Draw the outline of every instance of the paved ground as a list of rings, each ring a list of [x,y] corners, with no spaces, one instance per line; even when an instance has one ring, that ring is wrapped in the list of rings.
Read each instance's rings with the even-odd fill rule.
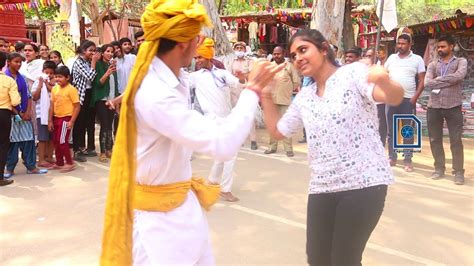
[[[41,176],[25,175],[23,166],[18,167],[14,185],[0,188],[0,265],[96,265],[99,257],[108,164],[101,164],[94,158],[88,162],[81,164],[77,170],[66,175],[57,173]],[[305,265],[305,248],[306,192],[309,174],[304,145],[299,144],[295,146],[296,156],[290,159],[282,154],[263,155],[263,146],[256,152],[244,147],[240,153],[235,170],[234,193],[242,199],[235,204],[221,202],[208,214],[215,256],[218,264],[249,265]],[[474,265],[474,195],[473,191],[474,163],[474,139],[465,139],[466,186],[455,186],[450,178],[436,181],[430,179],[432,161],[428,144],[424,143],[423,153],[415,155],[416,172],[407,174],[400,167],[393,168],[398,182],[390,188],[384,213],[367,246],[363,261],[364,265]],[[195,173],[206,176],[212,163],[208,157],[198,155],[193,162]]]

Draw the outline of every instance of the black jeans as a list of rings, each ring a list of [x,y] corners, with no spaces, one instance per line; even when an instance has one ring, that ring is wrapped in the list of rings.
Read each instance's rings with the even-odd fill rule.
[[[115,138],[118,131],[119,121],[120,114],[115,112],[114,111],[113,127],[113,132],[114,138]]]
[[[379,132],[382,143],[384,147],[387,141],[387,127],[386,110],[386,105],[384,104],[377,104],[378,117],[379,121]]]
[[[3,179],[3,176],[6,163],[8,155],[8,153],[10,145],[10,137],[11,127],[12,119],[11,121],[12,113],[10,110],[6,109],[0,109],[0,149],[0,179]]]
[[[91,89],[86,90],[85,97],[78,116],[74,125],[73,130],[73,148],[74,152],[80,151],[86,147],[86,143],[85,140],[87,131],[87,151],[95,150],[95,108],[90,108],[91,94]]]
[[[100,122],[100,135],[99,139],[100,145],[100,153],[104,153],[107,151],[111,151],[113,145],[112,126],[114,118],[114,111],[111,110],[106,106],[105,101],[97,101],[95,105],[98,118]]]
[[[308,199],[307,220],[307,244],[306,249],[309,265],[339,265],[344,266],[361,265],[362,255],[369,237],[377,224],[382,213],[388,186],[384,185],[377,186],[354,190],[333,193],[315,194],[310,194]]]
[[[445,171],[445,154],[443,146],[443,127],[444,121],[445,119],[448,127],[452,157],[453,171],[464,174],[464,169],[463,167],[464,159],[462,138],[463,124],[463,118],[461,106],[457,106],[449,109],[432,108],[428,108],[427,113],[427,120],[431,151],[434,158],[434,166],[436,170]]]
[[[393,143],[394,139],[394,135],[399,133],[396,132],[394,133],[393,122],[393,114],[415,114],[415,105],[410,103],[410,98],[403,98],[402,103],[398,106],[392,106],[386,105],[386,115],[388,132],[388,136],[389,158],[392,160],[397,160],[397,154],[394,150],[394,146]],[[413,157],[412,151],[407,151],[403,154],[405,162],[412,162],[412,155]],[[415,139],[411,138],[412,139],[404,139],[404,144],[413,144]],[[405,122],[402,123],[405,124]]]

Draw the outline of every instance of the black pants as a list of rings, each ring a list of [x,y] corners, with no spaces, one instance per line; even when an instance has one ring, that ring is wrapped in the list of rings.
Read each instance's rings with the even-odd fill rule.
[[[379,104],[377,105],[379,124],[379,132],[382,143],[385,148],[385,146],[387,138],[387,127],[386,110],[386,105],[384,104]]]
[[[75,124],[73,128],[73,148],[74,152],[76,152],[86,148],[86,144],[85,140],[87,131],[87,150],[95,150],[95,108],[90,108],[91,94],[91,90],[86,90],[85,97],[78,116],[76,120]]]
[[[100,138],[99,136],[100,144],[100,153],[104,153],[107,151],[111,151],[113,145],[112,126],[114,118],[114,111],[111,110],[106,106],[105,101],[97,101],[95,107],[100,124]]]
[[[119,118],[120,115],[118,113],[114,113],[113,128],[113,132],[115,138],[118,130]]]
[[[427,120],[431,151],[434,158],[434,166],[436,170],[445,171],[445,154],[443,146],[443,127],[444,121],[445,119],[448,127],[452,157],[453,171],[464,174],[464,169],[463,167],[464,159],[462,138],[463,122],[463,118],[461,106],[458,106],[448,109],[428,108],[427,113]]]
[[[377,224],[382,213],[387,192],[386,184],[362,189],[332,193],[318,194],[310,194],[308,199],[307,220],[307,248],[308,263],[311,265],[339,265],[344,266],[361,265],[362,255],[369,237]]]
[[[12,119],[11,121],[12,113],[10,110],[6,109],[0,109],[0,164],[0,179],[3,179],[3,176],[6,163],[8,155],[8,153],[10,145],[10,137],[11,127]]]

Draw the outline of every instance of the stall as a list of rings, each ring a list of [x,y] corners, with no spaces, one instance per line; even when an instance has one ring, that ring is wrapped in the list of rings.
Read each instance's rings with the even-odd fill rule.
[[[291,36],[300,29],[309,27],[311,20],[311,8],[301,8],[297,9],[273,9],[256,12],[248,12],[233,16],[221,16],[221,21],[231,42],[240,41],[246,42],[254,53],[258,49],[264,49],[267,53],[271,53],[274,47],[279,46],[286,47]]]

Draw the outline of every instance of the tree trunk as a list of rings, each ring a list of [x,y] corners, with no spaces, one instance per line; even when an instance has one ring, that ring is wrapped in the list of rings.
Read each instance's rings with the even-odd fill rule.
[[[223,56],[229,54],[233,52],[231,45],[227,37],[224,29],[221,23],[219,15],[217,9],[216,5],[215,0],[199,0],[205,6],[209,16],[215,27],[211,29],[206,28],[204,31],[208,37],[213,38],[215,43],[215,50],[216,56]]]
[[[312,27],[314,24],[314,28],[320,31],[330,43],[336,45],[340,47],[341,43],[343,28],[344,17],[345,1],[343,0],[313,0],[312,23]]]
[[[97,36],[99,39],[99,44],[103,44],[103,22],[99,12],[99,5],[97,1],[98,0],[90,0],[90,16],[91,22],[92,34],[93,36]]]
[[[344,15],[343,37],[342,43],[343,45],[340,50],[342,53],[342,50],[346,50],[356,46],[354,37],[354,33],[352,25],[351,11],[352,9],[351,2],[350,0],[346,0]]]
[[[225,0],[219,0],[218,13],[220,15],[224,14],[223,13],[223,6],[224,8],[227,4],[227,1]]]

